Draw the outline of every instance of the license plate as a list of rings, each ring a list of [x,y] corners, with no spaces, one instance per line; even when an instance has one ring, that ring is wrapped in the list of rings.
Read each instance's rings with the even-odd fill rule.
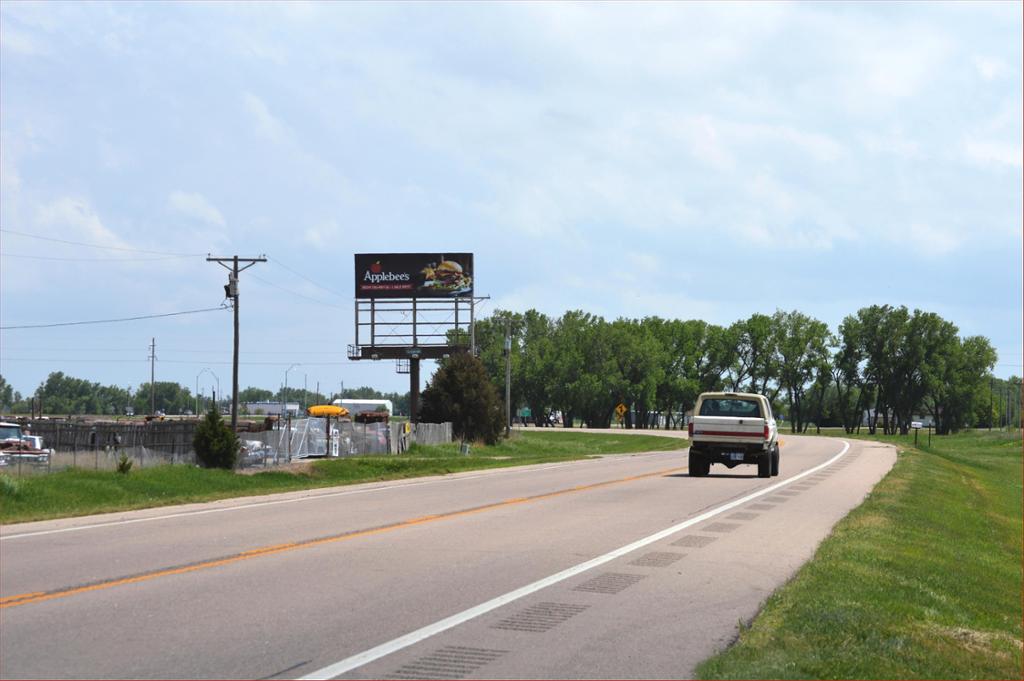
[[[729,454],[730,460],[735,461],[742,461],[744,457],[744,454],[740,452],[734,452]]]

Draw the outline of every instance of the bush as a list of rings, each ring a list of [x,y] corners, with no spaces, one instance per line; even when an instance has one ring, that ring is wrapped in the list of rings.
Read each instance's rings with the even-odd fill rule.
[[[456,353],[443,363],[435,373],[422,395],[421,420],[425,422],[452,422],[454,436],[464,441],[480,440],[490,445],[497,444],[505,428],[503,404],[495,387],[490,381],[480,360],[468,353]]]
[[[126,452],[121,452],[116,468],[117,472],[126,475],[129,473],[133,465],[133,461],[128,456]]]
[[[240,444],[237,436],[228,425],[224,423],[216,409],[211,409],[197,427],[194,436],[193,445],[199,465],[205,468],[212,468],[233,469],[238,461]]]

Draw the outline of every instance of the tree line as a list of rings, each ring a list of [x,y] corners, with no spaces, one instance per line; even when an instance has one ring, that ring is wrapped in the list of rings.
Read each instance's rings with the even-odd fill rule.
[[[55,415],[123,415],[130,411],[140,415],[150,413],[151,405],[150,382],[143,383],[135,390],[114,385],[106,385],[67,375],[62,372],[51,372],[31,396],[22,396],[0,375],[0,413],[27,414],[32,411],[31,399],[36,398],[44,413]],[[328,395],[289,386],[276,392],[252,386],[239,391],[239,402],[284,401],[308,405],[328,403],[335,399],[391,399],[397,414],[408,414],[409,394],[384,393],[368,386],[347,389]],[[153,385],[154,410],[169,414],[183,414],[196,411],[201,414],[211,406],[211,397],[196,397],[189,388],[178,383],[157,381]],[[230,408],[230,395],[217,396],[217,404],[223,408]]]
[[[960,337],[958,327],[934,313],[876,304],[846,317],[835,332],[823,322],[798,311],[777,311],[772,315],[758,313],[725,327],[701,321],[654,318],[609,320],[581,311],[570,311],[555,319],[532,309],[522,314],[500,310],[475,324],[478,355],[496,386],[505,386],[505,329],[511,336],[511,402],[513,408],[528,407],[534,420],[542,424],[551,412],[560,412],[564,424],[609,427],[619,402],[630,408],[625,417],[626,428],[682,427],[682,418],[701,392],[723,390],[756,392],[768,396],[793,432],[806,432],[809,426],[842,426],[848,433],[860,429],[866,415],[869,432],[906,433],[915,418],[930,416],[939,434],[1001,422],[996,402],[997,390],[1020,403],[1020,378],[999,381],[990,374],[998,358],[988,339],[981,336]]]

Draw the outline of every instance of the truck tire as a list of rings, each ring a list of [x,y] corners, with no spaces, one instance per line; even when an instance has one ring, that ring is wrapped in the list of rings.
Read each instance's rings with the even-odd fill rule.
[[[691,450],[689,454],[688,466],[689,468],[689,475],[692,477],[703,477],[708,475],[710,467],[710,463],[699,453]]]
[[[772,452],[765,452],[758,460],[758,477],[763,478],[767,478],[771,477],[772,459]]]
[[[771,457],[771,476],[779,476],[779,470],[780,454],[777,444],[772,452]]]

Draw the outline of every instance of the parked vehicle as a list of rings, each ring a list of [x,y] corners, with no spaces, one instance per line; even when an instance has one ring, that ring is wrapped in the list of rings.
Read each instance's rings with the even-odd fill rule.
[[[0,449],[16,448],[18,449],[22,448],[22,430],[20,425],[16,423],[0,422]]]
[[[768,399],[762,395],[750,393],[719,392],[702,394],[698,399],[688,428],[691,445],[689,451],[689,475],[695,477],[708,476],[711,464],[720,463],[731,469],[740,464],[757,464],[758,476],[765,478],[778,475],[780,458],[777,427]]]
[[[4,422],[0,424],[0,468],[4,467],[24,464],[45,465],[49,463],[49,457],[53,450],[45,449],[42,437],[23,433],[19,424]]]

